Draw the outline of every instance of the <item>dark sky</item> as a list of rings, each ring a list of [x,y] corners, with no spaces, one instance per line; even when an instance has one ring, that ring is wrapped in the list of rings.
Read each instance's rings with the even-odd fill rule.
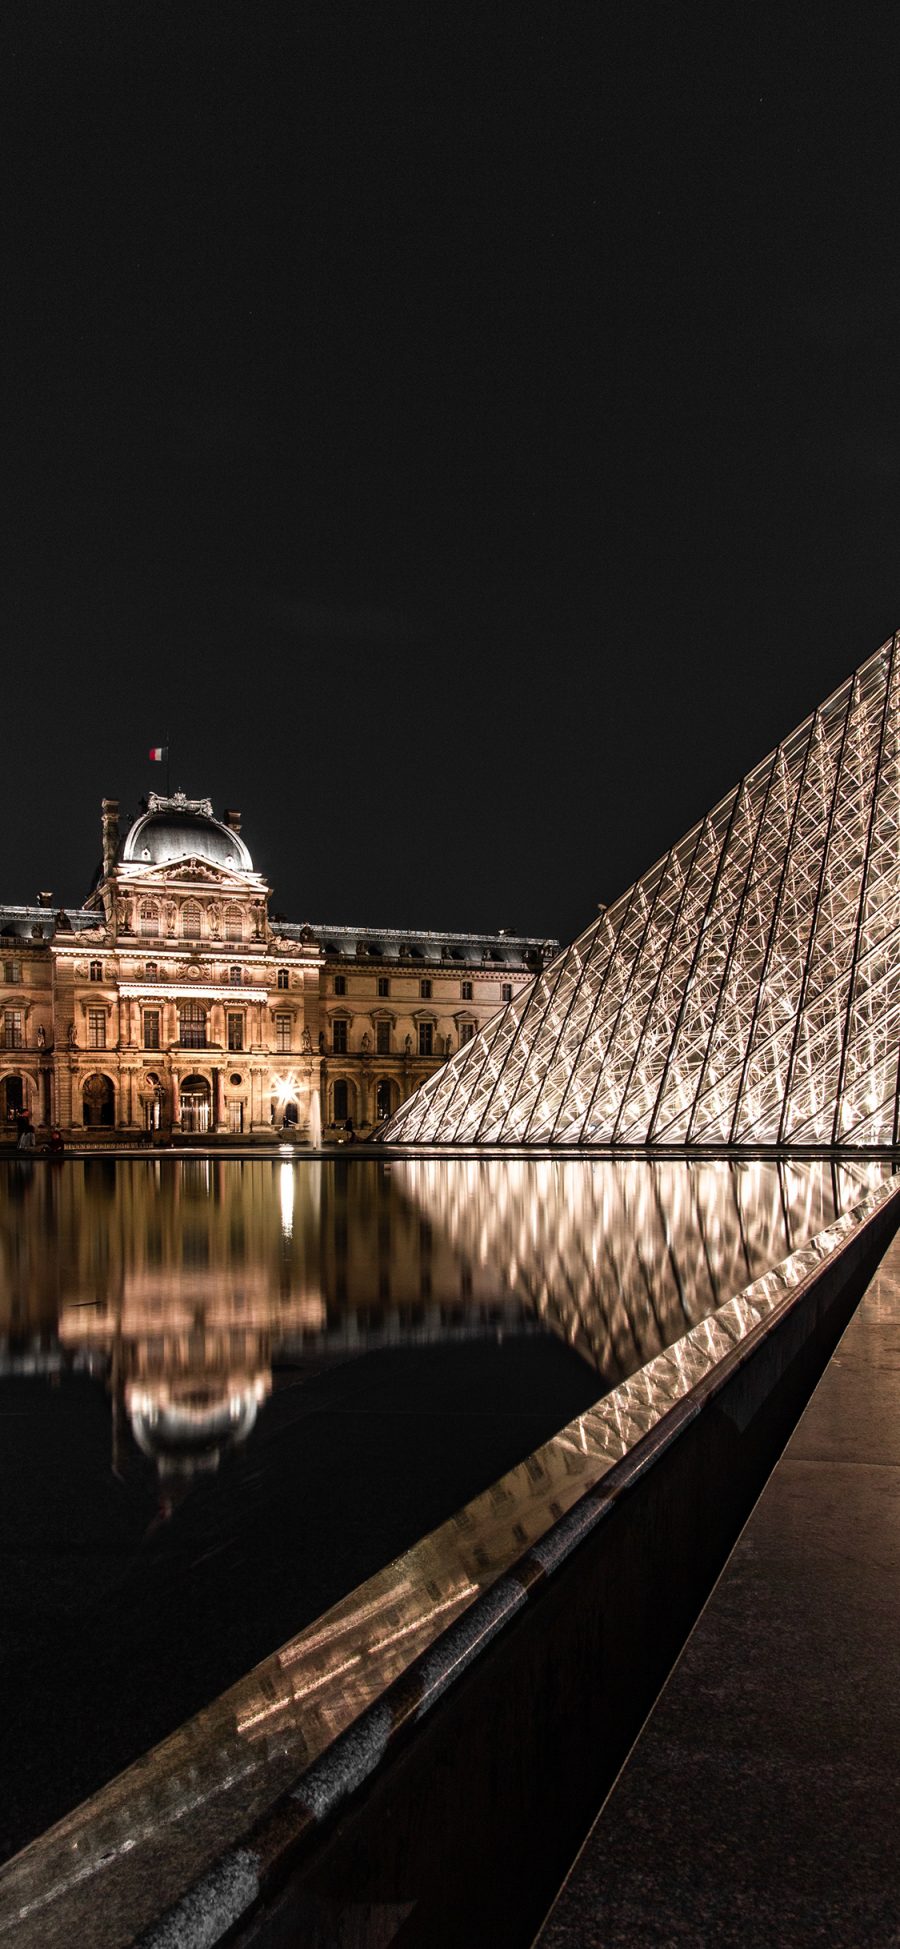
[[[900,623],[900,404],[896,41],[877,40],[868,12],[695,6],[416,7],[25,0],[4,16],[5,635],[2,770],[3,894],[26,901],[42,886],[71,903],[86,892],[98,853],[100,798],[132,805],[164,779],[144,754],[171,732],[173,785],[241,807],[249,846],[291,918],[574,934]]]

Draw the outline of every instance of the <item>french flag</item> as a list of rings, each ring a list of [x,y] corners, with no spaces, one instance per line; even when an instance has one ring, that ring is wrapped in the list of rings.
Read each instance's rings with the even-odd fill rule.
[[[155,747],[150,749],[149,754],[150,761],[161,762],[165,759],[166,747]]]

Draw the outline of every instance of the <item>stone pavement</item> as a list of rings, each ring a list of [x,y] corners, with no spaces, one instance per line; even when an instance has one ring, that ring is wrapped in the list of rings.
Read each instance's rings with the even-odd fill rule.
[[[681,1949],[681,1945],[777,1945],[782,1949],[887,1949],[900,1939],[900,1236],[889,1249],[793,1434],[536,1941],[539,1949]]]

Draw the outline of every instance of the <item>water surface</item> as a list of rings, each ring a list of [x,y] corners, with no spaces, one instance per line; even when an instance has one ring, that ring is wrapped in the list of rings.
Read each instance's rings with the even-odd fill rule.
[[[3,1579],[0,1594],[0,1772],[13,1789],[0,1810],[0,1850],[9,1854],[542,1442],[602,1393],[853,1203],[886,1172],[883,1164],[668,1163],[519,1160],[267,1161],[65,1159],[63,1163],[10,1161],[0,1168],[0,1437]]]

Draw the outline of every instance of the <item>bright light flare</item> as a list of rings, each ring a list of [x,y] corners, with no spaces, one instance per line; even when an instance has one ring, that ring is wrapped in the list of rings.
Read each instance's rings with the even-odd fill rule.
[[[287,1239],[291,1239],[293,1231],[294,1183],[294,1172],[293,1165],[286,1161],[280,1165],[280,1199],[282,1234]]]

